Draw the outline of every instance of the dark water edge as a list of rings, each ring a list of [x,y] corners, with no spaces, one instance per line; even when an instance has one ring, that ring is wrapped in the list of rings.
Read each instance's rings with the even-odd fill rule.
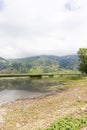
[[[30,98],[28,99],[32,98],[36,98],[36,97],[48,95],[57,91],[60,91],[64,89],[62,88],[61,87],[61,82],[58,81],[58,79],[49,79],[35,80],[31,80],[28,78],[8,78],[6,79],[0,79],[0,104],[12,101],[19,99]]]

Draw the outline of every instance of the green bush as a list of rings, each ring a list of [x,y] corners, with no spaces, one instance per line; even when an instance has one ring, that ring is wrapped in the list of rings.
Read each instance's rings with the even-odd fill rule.
[[[60,119],[52,124],[50,127],[45,130],[78,130],[83,127],[87,124],[87,118],[84,118],[78,119],[70,117],[67,117]]]

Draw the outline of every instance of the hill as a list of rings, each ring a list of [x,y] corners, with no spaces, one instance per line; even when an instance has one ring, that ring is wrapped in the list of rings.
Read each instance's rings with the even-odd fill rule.
[[[73,69],[71,70],[75,69],[74,70],[78,68],[78,56],[76,55],[69,55],[65,56],[59,57],[59,64],[62,68],[67,69]]]
[[[78,56],[76,55],[59,56],[47,55],[40,55],[42,56],[37,56],[24,58],[18,59],[13,59],[7,60],[3,58],[0,58],[0,64],[1,70],[0,68],[1,73],[13,73],[11,72],[18,73],[24,73],[28,72],[33,73],[41,73],[56,72],[64,70],[62,69],[72,70],[76,70],[78,66]]]
[[[0,58],[0,63],[6,63],[9,62],[5,59],[1,57]]]
[[[0,71],[4,69],[7,69],[8,67],[8,65],[9,61],[1,57],[0,58]]]

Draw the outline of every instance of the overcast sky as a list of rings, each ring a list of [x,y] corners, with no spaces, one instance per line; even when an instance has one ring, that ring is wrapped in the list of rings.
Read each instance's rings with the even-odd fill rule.
[[[83,47],[87,47],[87,0],[0,0],[0,57],[8,58],[27,57],[36,55],[40,55],[47,54],[56,55],[61,56],[59,55],[75,54],[78,50],[79,48]]]

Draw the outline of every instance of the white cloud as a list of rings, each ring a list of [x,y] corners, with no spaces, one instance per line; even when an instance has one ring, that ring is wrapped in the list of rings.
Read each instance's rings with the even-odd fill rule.
[[[2,11],[4,7],[4,3],[3,0],[0,0],[0,11]]]
[[[63,1],[57,0],[43,0],[45,1],[39,0],[10,0],[3,0],[2,9],[4,9],[0,11],[0,56],[7,58],[22,57],[30,56],[32,55],[47,54],[62,55],[76,53],[79,48],[82,47],[87,47],[87,35],[86,37],[87,31],[87,13],[86,15],[87,9],[87,1],[85,0],[76,0],[78,1],[72,0],[61,0]]]
[[[69,10],[70,11],[75,11],[79,9],[80,9],[80,8],[76,2],[77,1],[71,0],[69,0],[69,1],[65,3],[65,9]]]

